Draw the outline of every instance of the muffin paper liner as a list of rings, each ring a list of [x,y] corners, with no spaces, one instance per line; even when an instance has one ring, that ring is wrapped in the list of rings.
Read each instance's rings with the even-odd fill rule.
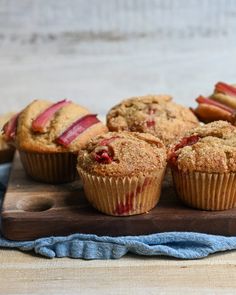
[[[194,208],[206,210],[224,210],[234,208],[236,205],[236,173],[222,173],[224,174],[216,173],[190,172],[183,172],[173,169],[172,172],[173,180],[177,193],[182,201],[187,205]]]
[[[102,212],[109,215],[119,216],[123,216],[139,214],[147,212],[157,205],[160,197],[161,186],[165,171],[165,168],[146,175],[141,174],[141,173],[136,176],[130,177],[111,177],[91,175],[79,167],[77,168],[82,181],[87,198],[93,207]]]
[[[21,161],[27,174],[35,180],[48,183],[64,183],[74,181],[77,175],[76,167],[77,159],[77,155],[72,153],[38,153],[23,151],[19,151],[20,155]]]

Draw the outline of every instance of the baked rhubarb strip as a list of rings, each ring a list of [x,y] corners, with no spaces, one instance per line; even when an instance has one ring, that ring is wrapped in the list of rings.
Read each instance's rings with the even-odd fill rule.
[[[100,122],[97,118],[97,115],[93,114],[89,114],[87,115],[86,115],[76,121],[63,132],[56,140],[57,143],[61,145],[66,147],[73,141],[81,134],[91,126]]]
[[[147,126],[148,128],[156,126],[155,125],[155,120],[154,119],[150,119],[146,121]]]
[[[112,136],[112,137],[101,140],[99,144],[95,149],[94,154],[94,159],[99,163],[106,164],[110,164],[113,160],[114,155],[114,151],[110,144],[111,143],[115,140],[120,138],[120,136]]]
[[[199,141],[200,137],[197,135],[193,135],[191,136],[182,138],[180,142],[174,147],[174,151],[176,151],[180,149],[181,148],[186,147],[184,146],[189,146],[193,145]]]
[[[108,145],[115,140],[120,138],[120,136],[111,136],[113,137],[103,139],[99,144],[101,146],[107,146]]]
[[[100,147],[100,149],[97,148],[95,151],[94,156],[95,161],[97,161],[99,163],[106,164],[110,164],[112,162],[113,158],[113,154],[114,154],[113,150],[109,149],[109,147],[107,146],[103,146],[105,147]]]
[[[216,101],[209,98],[206,98],[202,96],[200,96],[195,100],[200,104],[202,103],[212,105],[219,108],[229,112],[229,113],[234,114],[235,112],[235,110],[231,108]]]
[[[2,130],[4,134],[7,141],[13,140],[16,134],[16,132],[18,120],[20,113],[15,114],[3,127]]]
[[[181,148],[186,147],[184,146],[189,146],[193,145],[199,141],[200,139],[201,138],[197,135],[193,135],[191,136],[182,138],[180,142],[174,146],[174,147],[170,152],[168,156],[168,160],[169,164],[173,167],[175,167],[178,156],[178,154],[176,152]]]
[[[143,185],[137,187],[136,191],[132,191],[131,193],[126,194],[124,203],[122,202],[117,204],[115,211],[114,209],[114,214],[119,215],[123,215],[128,213],[132,211],[134,206],[134,200],[137,195],[142,193],[145,189],[147,186],[151,184],[150,178],[146,177],[148,178],[145,178]]]
[[[40,114],[38,116],[32,123],[32,129],[34,132],[38,132],[41,133],[45,132],[45,128],[48,122],[52,119],[53,115],[63,107],[71,103],[72,102],[65,99],[63,100],[58,102],[52,105]]]
[[[218,82],[215,86],[215,90],[218,92],[220,92],[227,95],[231,96],[235,96],[236,98],[236,87],[230,85],[223,82]]]
[[[201,103],[198,106],[194,111],[196,116],[200,119],[199,120],[205,123],[208,123],[213,121],[222,120],[228,121],[234,124],[235,119],[235,115],[231,113],[213,105]]]

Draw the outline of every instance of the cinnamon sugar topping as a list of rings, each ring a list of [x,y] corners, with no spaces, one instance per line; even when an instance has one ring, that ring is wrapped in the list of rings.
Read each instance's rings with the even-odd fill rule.
[[[182,171],[196,171],[214,173],[236,172],[236,127],[225,121],[216,121],[194,129],[186,134],[187,138],[195,138],[191,145],[182,145],[180,140],[180,146],[174,153],[169,153],[169,163],[174,164],[176,168]],[[175,149],[173,145],[172,150]]]
[[[86,171],[92,174],[111,176],[130,176],[139,173],[145,173],[150,172],[156,169],[165,167],[166,163],[166,151],[162,142],[152,135],[148,134],[125,132],[109,132],[109,133],[99,136],[90,141],[86,148],[80,152],[78,165]]]
[[[107,115],[107,125],[110,131],[120,131],[125,130],[135,132],[140,132],[149,133],[156,136],[162,140],[166,146],[168,145],[181,136],[188,130],[198,126],[198,121],[192,112],[188,109],[171,101],[171,97],[167,95],[146,95],[148,96],[136,97],[125,100],[111,109]]]

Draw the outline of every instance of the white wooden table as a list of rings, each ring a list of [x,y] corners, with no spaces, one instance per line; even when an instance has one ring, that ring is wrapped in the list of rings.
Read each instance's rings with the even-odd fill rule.
[[[11,250],[0,250],[0,294],[35,294],[39,295],[52,294],[62,295],[81,294],[100,295],[126,294],[130,295],[157,294],[191,294],[195,295],[204,294],[210,295],[215,294],[235,294],[236,286],[236,252],[229,252],[222,254],[216,254],[201,260],[197,260],[185,261],[167,258],[156,258],[132,256],[128,256],[119,260],[97,261],[87,261],[63,258],[51,260]]]

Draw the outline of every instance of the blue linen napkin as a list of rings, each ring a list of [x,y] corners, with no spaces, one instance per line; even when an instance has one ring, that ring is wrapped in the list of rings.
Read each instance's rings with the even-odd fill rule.
[[[60,257],[66,257],[88,259],[118,259],[128,253],[132,253],[145,256],[158,256],[163,255],[183,259],[195,259],[205,257],[212,253],[223,251],[236,249],[236,237],[228,237],[189,232],[171,232],[167,233],[162,233],[140,236],[111,237],[105,236],[99,236],[88,234],[75,234],[65,237],[55,237],[41,238],[34,241],[23,241],[25,242],[9,241],[0,235],[0,247],[5,248],[15,248],[24,251],[33,251],[36,253],[49,258]],[[8,178],[10,168],[10,164],[0,165],[0,200],[3,197]]]

